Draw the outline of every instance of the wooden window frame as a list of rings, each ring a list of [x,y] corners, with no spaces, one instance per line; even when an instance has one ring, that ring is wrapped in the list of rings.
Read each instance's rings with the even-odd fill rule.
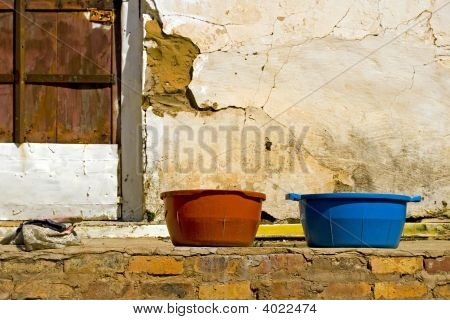
[[[121,123],[116,129],[117,134],[116,142],[120,149],[120,169],[121,189],[118,193],[122,195],[121,217],[122,221],[142,221],[144,210],[143,165],[142,112],[142,73],[143,33],[142,0],[123,0],[115,7],[121,11],[120,29],[115,30],[121,33],[121,48],[119,53],[121,58],[117,57],[121,67],[117,70],[118,74],[117,79],[108,78],[100,80],[106,82],[117,81],[117,93],[120,106],[120,112],[115,123]],[[14,94],[13,99],[19,99],[21,90],[27,81],[42,81],[42,78],[34,76],[26,78],[23,71],[23,49],[21,45],[17,45],[13,48],[19,59],[13,65],[14,74],[0,75],[0,84],[4,83],[13,85],[17,76],[21,76],[22,81],[17,85],[17,90]],[[20,118],[20,113],[23,109],[23,100],[18,108],[14,102],[14,108],[13,123],[19,130],[14,129],[14,139],[16,143],[23,143],[22,124]],[[14,32],[21,32],[24,23],[23,18],[14,20],[14,26],[18,26]],[[17,8],[0,9],[2,11],[23,10],[23,1],[16,1]],[[82,77],[73,80],[79,83],[86,82],[92,83],[92,79]],[[51,80],[57,82],[65,79],[55,77]],[[122,82],[128,85],[122,86]]]

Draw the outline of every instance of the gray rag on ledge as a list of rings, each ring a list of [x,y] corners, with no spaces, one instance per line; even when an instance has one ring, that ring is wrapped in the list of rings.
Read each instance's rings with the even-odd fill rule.
[[[75,231],[68,233],[61,232],[42,226],[30,224],[24,224],[16,231],[6,236],[1,242],[1,244],[20,245],[24,245],[26,251],[63,248],[67,246],[75,246],[80,245],[81,242],[79,237]]]

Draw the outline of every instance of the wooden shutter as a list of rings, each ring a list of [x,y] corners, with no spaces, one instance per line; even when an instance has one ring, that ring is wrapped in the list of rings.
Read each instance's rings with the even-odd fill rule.
[[[13,141],[13,85],[14,81],[13,70],[13,29],[14,18],[13,11],[14,5],[13,0],[2,0],[0,3],[0,142],[9,142]]]
[[[2,9],[10,11],[0,11],[0,38],[2,44],[0,50],[0,63],[10,67],[1,71],[0,98],[0,141],[10,141],[15,137],[16,142],[94,143],[116,143],[118,104],[115,51],[117,18],[113,0],[35,0],[31,1],[17,0]],[[13,5],[16,12],[11,11]]]

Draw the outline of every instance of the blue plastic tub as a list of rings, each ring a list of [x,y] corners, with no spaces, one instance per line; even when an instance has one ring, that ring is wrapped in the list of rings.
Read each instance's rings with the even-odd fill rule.
[[[396,248],[399,243],[406,216],[406,202],[421,202],[421,196],[410,197],[405,195],[364,193],[342,193],[308,194],[303,195],[292,193],[287,195],[287,199],[300,202],[300,215],[308,246],[313,247],[361,247],[384,248]]]

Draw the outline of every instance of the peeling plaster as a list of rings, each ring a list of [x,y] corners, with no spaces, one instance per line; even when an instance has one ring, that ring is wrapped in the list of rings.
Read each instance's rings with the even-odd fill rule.
[[[191,79],[192,64],[199,51],[197,47],[190,41],[182,37],[164,34],[155,15],[150,19],[146,20],[145,29],[145,41],[151,43],[151,46],[146,46],[146,65],[150,70],[150,79],[146,79],[144,90],[145,96],[145,101],[152,106],[152,111],[156,114],[162,116],[166,113],[173,115],[182,110],[187,111],[191,108],[190,101],[187,97],[187,87]]]
[[[297,132],[306,127],[310,129],[300,150],[294,151],[286,143],[272,145],[270,153],[274,157],[296,152],[305,160],[307,170],[272,172],[262,170],[248,177],[237,168],[229,174],[217,172],[211,176],[191,171],[180,183],[178,174],[172,170],[149,172],[159,180],[149,187],[157,190],[186,187],[236,187],[254,189],[268,193],[268,200],[264,204],[264,210],[279,220],[298,216],[297,208],[282,201],[284,192],[368,191],[423,194],[425,201],[411,206],[409,215],[417,217],[440,216],[428,212],[442,212],[439,205],[444,200],[447,204],[450,192],[449,169],[445,159],[450,157],[447,138],[450,125],[448,102],[450,38],[447,25],[450,20],[450,8],[445,1],[414,0],[388,1],[380,0],[354,1],[319,1],[303,3],[284,1],[261,2],[228,0],[208,1],[154,0],[152,10],[165,37],[183,38],[198,47],[198,53],[193,60],[191,76],[181,89],[182,100],[167,101],[163,112],[150,98],[144,106],[161,117],[166,112],[195,128],[201,124],[216,126],[237,124],[239,130],[251,125],[262,127],[276,125],[286,132],[296,128]],[[163,124],[176,126],[176,120],[163,118]],[[157,167],[169,159],[162,157],[153,160]],[[147,112],[147,125],[151,126],[155,115]],[[161,204],[155,199],[148,202],[148,207],[155,208]],[[227,154],[221,145],[214,150],[221,154]],[[231,159],[237,159],[240,150],[231,152]]]

